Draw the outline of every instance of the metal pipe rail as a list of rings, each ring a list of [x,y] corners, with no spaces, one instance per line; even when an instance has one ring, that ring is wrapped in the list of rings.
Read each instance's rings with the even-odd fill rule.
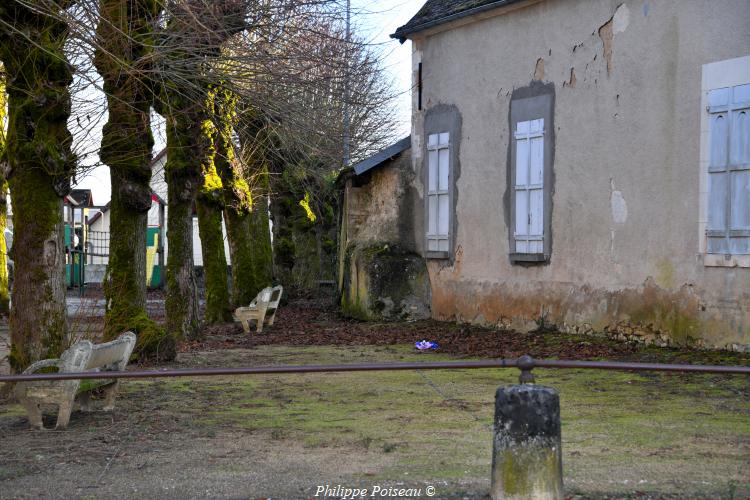
[[[205,368],[95,372],[67,373],[44,373],[9,375],[0,375],[0,382],[40,381],[86,379],[121,379],[218,376],[301,373],[419,370],[468,369],[506,368],[517,368],[521,370],[521,383],[534,382],[531,372],[532,368],[559,368],[618,370],[627,371],[653,371],[740,374],[750,375],[750,366],[730,366],[616,362],[602,361],[536,360],[528,356],[518,358],[474,361],[374,363],[327,365],[288,365],[226,368]]]

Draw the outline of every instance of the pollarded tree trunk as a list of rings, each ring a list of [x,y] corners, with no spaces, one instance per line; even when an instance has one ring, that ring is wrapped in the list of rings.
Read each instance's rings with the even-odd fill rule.
[[[66,322],[62,217],[62,198],[70,191],[70,180],[76,161],[71,151],[72,138],[67,128],[71,102],[69,88],[72,81],[71,69],[63,50],[68,28],[62,17],[46,15],[44,9],[52,9],[55,14],[70,6],[72,2],[59,0],[38,5],[18,2],[0,2],[0,56],[8,76],[8,115],[7,154],[9,170],[8,176],[14,211],[14,246],[24,251],[15,251],[14,302],[10,315],[11,345],[10,363],[13,370],[19,371],[38,359],[57,356],[66,348],[69,341]]]
[[[246,123],[240,134],[244,151],[245,172],[239,162],[235,161],[231,136],[231,128],[220,129],[220,151],[227,151],[217,162],[217,167],[225,186],[225,218],[232,262],[232,277],[233,303],[239,306],[248,304],[262,288],[272,285],[273,275],[273,266],[268,213],[268,172],[265,160],[265,149],[262,120]],[[222,112],[227,116],[233,116],[236,102],[231,95],[225,93],[224,100],[220,101],[227,109]],[[250,184],[252,184],[254,196],[251,198]]]
[[[252,211],[242,207],[236,195],[232,203],[227,203],[224,213],[231,258],[232,262],[232,303],[238,306],[249,304],[262,288],[272,285],[273,277],[272,257],[268,213],[267,191],[259,189],[257,195],[253,197]]]
[[[202,139],[198,143],[205,145],[202,149],[201,168],[202,182],[196,202],[203,262],[206,302],[204,322],[208,324],[224,323],[232,320],[229,299],[227,264],[224,247],[222,226],[223,185],[216,168],[218,130],[214,121],[218,118],[215,104],[218,91],[213,87],[207,94],[206,104],[207,117],[201,128]]]
[[[165,171],[168,188],[168,205],[167,238],[169,246],[166,275],[167,293],[165,302],[167,332],[177,338],[195,338],[199,336],[199,327],[197,290],[193,254],[193,231],[192,212],[200,180],[200,166],[195,159],[196,143],[200,136],[198,129],[201,125],[190,118],[192,113],[174,110],[166,113],[167,129],[167,160]]]
[[[8,209],[7,205],[8,183],[3,178],[0,182],[0,314],[5,315],[9,314],[10,300],[10,296],[8,264],[8,251],[10,250],[7,246],[4,234],[7,224]],[[2,149],[2,145],[0,145],[0,150]]]
[[[165,74],[157,106],[167,122],[167,162],[165,170],[168,187],[168,233],[167,294],[166,305],[168,332],[194,339],[200,334],[197,310],[192,234],[192,208],[202,178],[201,163],[211,145],[203,128],[211,122],[206,103],[211,79],[211,64],[220,57],[223,44],[232,36],[246,29],[245,18],[247,11],[245,2],[207,2],[200,0],[189,0],[181,2],[171,2],[170,17],[166,24],[165,35],[170,41],[165,46],[163,65],[165,69],[174,68],[183,72],[181,78],[171,79],[169,73]]]
[[[101,19],[97,28],[98,47],[95,54],[94,63],[103,80],[108,103],[108,120],[103,129],[100,157],[110,168],[112,188],[110,234],[110,252],[104,288],[107,305],[105,320],[105,339],[115,338],[124,331],[133,330],[138,336],[136,352],[146,357],[173,359],[176,353],[174,339],[147,317],[146,310],[146,248],[147,214],[151,206],[150,169],[153,141],[150,125],[150,108],[153,97],[145,76],[150,69],[153,40],[153,23],[158,11],[158,2],[154,0],[100,0],[99,6]]]
[[[254,201],[253,211],[249,216],[249,231],[252,242],[252,262],[256,294],[264,287],[273,285],[273,263],[269,216],[269,187],[268,170],[265,164],[249,166],[251,178],[254,182],[256,195]]]
[[[227,263],[225,252],[222,228],[222,211],[219,204],[199,197],[197,204],[197,208],[200,238],[201,242],[205,283],[206,305],[204,319],[205,324],[215,324],[228,322],[232,320],[232,316],[229,299]]]
[[[7,227],[7,221],[8,209],[7,204],[8,184],[5,178],[5,171],[7,171],[7,158],[5,155],[6,137],[5,128],[5,121],[7,114],[7,105],[4,69],[0,63],[0,164],[3,168],[0,168],[0,314],[5,315],[9,314],[10,297],[8,265],[8,250],[4,234]]]

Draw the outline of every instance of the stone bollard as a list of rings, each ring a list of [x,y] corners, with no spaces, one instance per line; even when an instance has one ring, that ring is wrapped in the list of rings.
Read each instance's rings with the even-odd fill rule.
[[[558,392],[553,389],[529,384],[498,388],[496,395],[492,471],[491,498],[495,500],[508,499],[563,499],[560,408]]]

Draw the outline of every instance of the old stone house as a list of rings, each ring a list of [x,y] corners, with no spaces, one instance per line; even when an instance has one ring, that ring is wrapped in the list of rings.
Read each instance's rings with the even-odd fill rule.
[[[341,305],[344,313],[362,319],[419,319],[429,317],[429,282],[424,260],[418,252],[420,233],[415,227],[416,219],[413,214],[421,212],[421,202],[415,187],[415,179],[411,164],[411,138],[407,137],[340,174],[338,181],[342,194],[341,226],[339,240],[339,287],[342,297]]]
[[[396,231],[388,237],[424,259],[429,278],[431,314],[434,318],[527,329],[544,324],[575,332],[599,332],[660,343],[691,343],[739,349],[750,348],[750,19],[750,3],[745,0],[428,0],[414,17],[391,36],[413,42],[413,105],[409,182],[400,192],[409,193],[413,210],[403,212],[415,237]]]

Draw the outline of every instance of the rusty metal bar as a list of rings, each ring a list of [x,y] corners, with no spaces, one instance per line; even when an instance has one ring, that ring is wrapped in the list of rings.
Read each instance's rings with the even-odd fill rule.
[[[516,359],[501,359],[476,361],[430,362],[373,363],[333,365],[290,365],[224,368],[201,368],[166,370],[139,370],[115,372],[56,373],[9,375],[0,375],[0,382],[42,381],[49,380],[144,378],[187,377],[301,373],[418,370],[509,368],[519,368],[528,376],[533,368],[562,368],[643,371],[695,372],[704,373],[739,374],[750,375],[750,366],[730,366],[675,364],[641,363],[594,361],[538,360],[527,356]]]
[[[588,369],[620,370],[623,371],[657,371],[680,372],[714,373],[733,374],[750,374],[750,366],[694,365],[680,364],[640,363],[624,362],[592,361],[539,360],[538,360],[534,360],[534,366],[542,368],[565,368]]]

